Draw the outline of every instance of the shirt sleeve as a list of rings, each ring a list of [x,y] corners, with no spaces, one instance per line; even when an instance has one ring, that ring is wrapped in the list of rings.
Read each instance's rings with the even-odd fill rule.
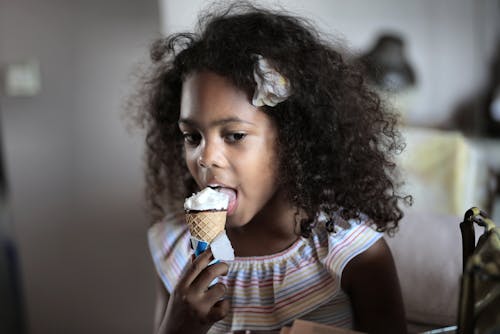
[[[187,228],[184,224],[180,223],[173,219],[168,219],[155,224],[148,229],[148,243],[154,266],[160,278],[168,292],[172,293],[185,269],[190,258],[192,252],[189,246],[189,234]]]
[[[343,271],[349,261],[369,248],[384,235],[383,233],[377,232],[365,222],[353,219],[348,221],[345,228],[340,228],[334,233],[330,233],[328,240],[328,252],[323,261],[326,268],[330,273],[340,279]]]

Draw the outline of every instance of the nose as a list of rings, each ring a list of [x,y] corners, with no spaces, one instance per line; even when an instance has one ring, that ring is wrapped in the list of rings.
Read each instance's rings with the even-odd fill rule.
[[[222,154],[222,148],[218,144],[213,141],[206,140],[204,144],[200,148],[200,152],[199,156],[197,160],[199,166],[205,168],[222,167],[223,163]]]

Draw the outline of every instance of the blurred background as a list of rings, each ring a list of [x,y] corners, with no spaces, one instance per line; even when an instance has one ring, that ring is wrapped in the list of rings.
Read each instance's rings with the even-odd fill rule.
[[[143,198],[142,136],[127,131],[123,108],[127,96],[133,91],[136,69],[147,62],[149,45],[156,38],[175,31],[191,28],[200,9],[208,6],[211,1],[137,0],[99,0],[75,1],[53,0],[0,0],[0,333],[148,333],[152,331],[155,284],[154,272],[146,242],[147,221]],[[460,218],[466,208],[476,204],[485,207],[499,223],[500,205],[496,184],[500,170],[500,2],[495,0],[433,0],[411,1],[390,0],[320,1],[258,1],[279,6],[310,18],[334,41],[350,49],[351,56],[364,64],[373,86],[401,112],[409,149],[402,158],[408,190],[415,198],[415,210],[432,210]]]

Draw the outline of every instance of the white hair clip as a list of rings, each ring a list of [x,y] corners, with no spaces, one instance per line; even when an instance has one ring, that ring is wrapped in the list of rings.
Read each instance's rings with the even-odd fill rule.
[[[291,95],[289,81],[272,67],[267,60],[260,55],[257,55],[257,62],[254,68],[254,78],[257,84],[252,101],[253,106],[260,107],[266,105],[272,107],[285,100]]]

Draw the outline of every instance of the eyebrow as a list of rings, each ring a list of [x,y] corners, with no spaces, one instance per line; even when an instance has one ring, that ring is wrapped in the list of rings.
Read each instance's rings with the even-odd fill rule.
[[[231,118],[227,118],[216,120],[210,123],[209,126],[216,126],[225,125],[229,123],[244,123],[248,124],[255,125],[255,123],[241,119],[237,117],[229,117]],[[181,118],[178,122],[179,126],[181,124],[187,124],[185,125],[196,127],[197,123],[193,120],[188,118]]]

